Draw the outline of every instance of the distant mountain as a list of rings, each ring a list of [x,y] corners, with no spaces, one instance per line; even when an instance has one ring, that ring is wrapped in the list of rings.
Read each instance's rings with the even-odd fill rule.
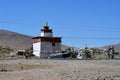
[[[16,49],[14,48],[19,49],[27,49],[31,47],[32,47],[32,37],[30,36],[25,35],[14,32],[9,31],[5,30],[0,30],[0,46],[6,47],[5,46],[12,48]]]
[[[104,46],[103,48],[107,49],[112,46],[114,46],[115,51],[120,52],[120,43],[117,44],[109,45]]]
[[[32,47],[32,36],[30,36],[22,34],[15,32],[4,30],[0,30],[0,46],[6,47],[5,46],[15,49],[27,49],[31,47]],[[108,49],[110,46],[114,46],[115,50],[118,52],[120,52],[120,43],[118,44],[116,44],[104,46],[102,48]],[[70,48],[70,46],[65,46],[67,45],[62,44],[62,50],[64,50]]]
[[[70,46],[69,46],[62,44],[62,48],[61,46],[62,50],[65,50],[72,47]]]
[[[6,47],[5,46],[9,47],[13,49],[27,49],[31,47],[32,47],[32,36],[30,36],[18,33],[10,31],[4,30],[0,30],[0,46]],[[62,50],[70,48],[68,47],[70,46],[62,45],[62,46]]]

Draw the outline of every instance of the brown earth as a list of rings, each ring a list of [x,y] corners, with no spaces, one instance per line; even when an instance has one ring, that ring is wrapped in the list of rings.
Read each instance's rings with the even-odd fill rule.
[[[15,49],[27,49],[31,47],[32,47],[32,37],[30,36],[25,35],[14,32],[9,31],[5,30],[0,30],[0,46],[6,47],[5,46]]]
[[[120,80],[120,60],[1,60],[0,63],[0,80]]]
[[[27,49],[31,48],[33,43],[32,42],[32,36],[25,35],[20,33],[10,31],[4,30],[0,30],[0,46],[6,47],[5,46],[9,47],[13,49]],[[63,45],[62,46],[62,50],[64,50],[68,48],[69,48],[69,46]]]

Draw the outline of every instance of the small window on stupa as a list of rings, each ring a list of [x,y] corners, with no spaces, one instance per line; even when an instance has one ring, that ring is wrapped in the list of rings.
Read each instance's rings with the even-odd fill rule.
[[[52,46],[55,46],[55,43],[52,43]]]

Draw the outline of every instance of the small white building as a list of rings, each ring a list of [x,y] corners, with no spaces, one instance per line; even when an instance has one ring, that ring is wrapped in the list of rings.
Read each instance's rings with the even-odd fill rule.
[[[50,30],[47,21],[46,23],[46,24],[42,30],[41,28],[41,36],[33,37],[33,53],[35,56],[44,57],[48,57],[52,54],[56,54],[55,53],[61,52],[61,37],[53,37],[53,33],[51,28]]]

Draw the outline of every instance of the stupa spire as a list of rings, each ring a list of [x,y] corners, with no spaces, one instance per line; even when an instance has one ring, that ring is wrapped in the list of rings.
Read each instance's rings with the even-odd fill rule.
[[[48,26],[48,23],[47,20],[45,26]]]

